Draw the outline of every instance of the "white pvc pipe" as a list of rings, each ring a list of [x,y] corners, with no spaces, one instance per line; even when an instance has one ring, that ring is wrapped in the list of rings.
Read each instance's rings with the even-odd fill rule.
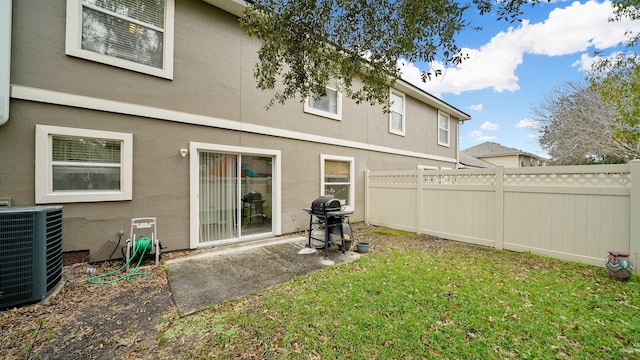
[[[11,36],[12,20],[12,0],[0,0],[0,126],[4,124],[8,121],[9,115],[10,89]]]

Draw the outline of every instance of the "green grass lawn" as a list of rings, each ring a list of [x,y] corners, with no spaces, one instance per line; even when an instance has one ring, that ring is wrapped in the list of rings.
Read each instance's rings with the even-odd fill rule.
[[[610,279],[605,269],[554,260],[529,254],[501,251],[380,228],[367,227],[355,231],[356,239],[372,243],[372,251],[353,263],[328,268],[295,279],[282,285],[182,318],[173,313],[166,316],[160,328],[162,346],[179,348],[181,344],[191,344],[183,354],[185,358],[257,359],[434,359],[496,359],[513,358],[552,359],[561,358],[584,359],[640,359],[640,282],[636,276],[625,282]]]

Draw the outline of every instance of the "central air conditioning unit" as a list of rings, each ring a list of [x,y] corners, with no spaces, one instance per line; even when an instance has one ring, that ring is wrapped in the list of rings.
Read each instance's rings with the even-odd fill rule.
[[[5,309],[16,306],[41,301],[61,282],[62,274],[62,206],[39,206],[30,207],[0,208],[0,309]]]

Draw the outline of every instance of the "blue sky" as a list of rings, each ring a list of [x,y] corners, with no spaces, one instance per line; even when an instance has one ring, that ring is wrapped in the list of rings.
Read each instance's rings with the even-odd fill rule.
[[[458,44],[471,57],[459,66],[444,67],[435,61],[431,68],[441,68],[445,74],[424,84],[420,79],[420,71],[429,69],[426,63],[402,63],[403,78],[469,114],[473,118],[460,127],[460,148],[464,149],[486,141],[490,141],[547,157],[537,140],[538,134],[532,108],[542,102],[545,96],[567,81],[578,81],[585,78],[585,70],[589,69],[593,59],[594,51],[601,51],[605,57],[623,49],[617,45],[624,39],[626,30],[640,31],[640,22],[625,21],[612,23],[608,21],[612,14],[611,4],[607,1],[565,1],[556,1],[540,3],[533,7],[525,6],[521,23],[498,22],[493,15],[479,17],[469,10],[467,15],[474,25],[484,26],[482,31],[466,31],[458,37]]]

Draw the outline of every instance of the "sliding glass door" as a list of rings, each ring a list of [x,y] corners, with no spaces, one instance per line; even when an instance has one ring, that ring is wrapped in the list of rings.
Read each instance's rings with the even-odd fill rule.
[[[223,241],[241,240],[266,233],[273,233],[273,183],[274,157],[270,155],[266,156],[237,153],[223,153],[211,151],[198,151],[199,164],[198,168],[199,178],[198,198],[199,226],[198,244],[213,244]]]

